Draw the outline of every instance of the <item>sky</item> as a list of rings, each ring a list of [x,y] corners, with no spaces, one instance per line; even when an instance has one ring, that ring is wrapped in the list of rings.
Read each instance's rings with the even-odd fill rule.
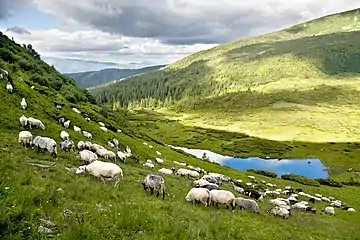
[[[46,62],[54,66],[63,73],[88,71],[114,67],[123,68],[137,68],[154,65],[171,63],[196,52],[214,47],[219,44],[242,38],[266,33],[305,21],[329,14],[359,8],[360,0],[253,0],[249,1],[233,0],[0,0],[0,31],[13,38],[19,43],[32,44]]]

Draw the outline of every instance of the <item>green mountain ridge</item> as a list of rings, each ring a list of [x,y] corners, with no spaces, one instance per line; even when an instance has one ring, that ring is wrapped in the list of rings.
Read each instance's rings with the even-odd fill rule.
[[[159,69],[167,65],[155,65],[157,66],[152,66],[135,69],[123,69],[113,68],[103,69],[99,71],[93,71],[74,73],[66,73],[66,75],[74,79],[78,85],[83,88],[95,87],[101,85],[117,80],[128,77],[138,74],[145,73]]]
[[[203,127],[215,128],[229,131],[244,132],[250,135],[279,140],[305,140],[310,137],[316,141],[333,141],[360,140],[356,135],[360,122],[359,118],[340,128],[340,133],[322,119],[337,118],[351,111],[358,111],[353,107],[360,104],[358,84],[360,69],[360,20],[360,11],[355,10],[327,16],[290,27],[281,31],[224,44],[211,49],[199,52],[167,66],[165,69],[142,75],[128,78],[108,88],[106,87],[92,91],[99,102],[110,103],[115,107],[124,107],[135,108],[142,107],[159,109],[168,116],[173,115],[172,119],[179,119],[185,123]],[[302,116],[293,114],[296,109],[285,106],[281,112],[271,107],[282,102],[300,105],[307,109]],[[250,122],[255,122],[253,118],[266,119],[265,126],[254,125],[248,126]],[[294,130],[282,129],[291,126],[294,121],[297,125]],[[304,115],[310,115],[316,120],[310,121],[304,119]],[[297,118],[287,122],[288,114]],[[321,122],[321,127],[314,126],[314,122]],[[285,130],[285,134],[281,136],[276,133]]]

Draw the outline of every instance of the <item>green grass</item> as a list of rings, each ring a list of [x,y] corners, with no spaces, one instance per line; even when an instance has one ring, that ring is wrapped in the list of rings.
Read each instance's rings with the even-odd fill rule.
[[[314,145],[306,143],[284,143],[250,137],[235,133],[187,127],[149,112],[112,111],[105,106],[94,105],[85,100],[86,94],[74,86],[67,85],[70,91],[67,97],[45,82],[32,82],[30,73],[25,69],[17,67],[18,60],[12,63],[8,62],[1,58],[0,65],[10,70],[14,85],[14,91],[11,95],[5,91],[6,79],[0,81],[0,233],[0,239],[111,239],[268,239],[357,239],[360,233],[358,226],[360,219],[360,210],[353,214],[337,210],[338,215],[334,217],[317,214],[296,213],[287,221],[267,215],[265,211],[269,206],[267,202],[260,203],[261,209],[260,215],[238,210],[234,213],[225,210],[193,205],[184,201],[187,192],[193,185],[191,180],[177,176],[165,176],[168,195],[164,201],[151,196],[142,189],[140,182],[151,171],[141,165],[148,159],[155,159],[157,150],[162,152],[165,162],[164,166],[156,165],[156,169],[163,167],[172,168],[174,160],[201,167],[209,171],[223,173],[234,179],[242,179],[247,181],[247,173],[234,170],[201,160],[166,147],[164,143],[206,148],[211,147],[217,152],[250,154],[276,156],[300,155],[304,156],[321,154],[316,148],[324,147],[323,155],[325,164],[341,164],[356,167],[357,144]],[[79,176],[65,168],[84,164],[74,153],[66,153],[60,150],[57,159],[53,159],[48,153],[39,154],[33,149],[25,149],[17,143],[18,134],[22,129],[19,124],[19,118],[22,114],[35,117],[43,121],[47,130],[30,130],[35,135],[48,136],[59,141],[62,128],[57,123],[57,118],[62,115],[71,120],[71,125],[77,125],[93,134],[94,142],[106,146],[108,139],[116,137],[120,142],[120,147],[130,146],[134,156],[125,163],[116,162],[123,168],[124,178],[119,187],[115,189],[111,183],[103,184],[100,180],[88,175]],[[327,186],[313,187],[289,181],[252,174],[260,180],[265,180],[283,187],[290,185],[303,188],[306,192],[334,196],[359,210],[360,201],[357,197],[360,193],[360,188],[347,186],[336,188]],[[51,228],[54,232],[51,237],[37,232],[38,227],[43,224],[39,219],[49,217],[57,225]],[[96,121],[100,121],[123,130],[123,133],[103,132]],[[89,114],[93,121],[89,123],[70,109],[74,106]],[[85,137],[71,129],[66,129],[74,141],[85,140]],[[53,105],[54,98],[66,102],[66,107],[60,111]],[[28,109],[24,110],[20,109],[20,100],[24,96],[28,103]],[[341,157],[344,149],[351,149],[346,159],[334,160]],[[349,175],[333,174],[333,178],[348,179],[353,173]],[[153,151],[142,144],[145,140],[154,146]],[[29,165],[33,163],[51,165],[46,168]],[[18,57],[25,52],[16,48],[21,54],[12,49],[12,53]],[[14,48],[13,43],[1,38],[3,43]],[[59,77],[59,73],[49,69],[49,75]],[[67,216],[62,213],[68,209],[74,214]],[[231,189],[230,184],[225,184],[223,189]],[[29,84],[35,84],[35,90],[30,88]],[[320,210],[325,204],[316,204]],[[84,101],[76,101],[77,97],[84,98]],[[293,151],[289,150],[290,144],[294,144]],[[40,71],[36,75],[47,76]],[[29,61],[35,61],[32,57],[27,56]],[[25,80],[20,82],[19,75]],[[48,82],[53,83],[50,76]]]
[[[360,36],[359,9],[347,12],[333,15],[307,22],[276,32],[256,37],[248,38],[221,45],[211,49],[199,52],[167,66],[164,70],[132,77],[111,86],[92,90],[100,102],[110,103],[115,107],[123,107],[132,109],[143,108],[154,109],[170,115],[177,113],[179,119],[186,125],[243,133],[256,137],[282,141],[308,141],[319,142],[334,141],[338,142],[351,141],[359,141],[360,114],[356,107],[360,104],[359,92],[360,54],[360,44],[358,40]]]

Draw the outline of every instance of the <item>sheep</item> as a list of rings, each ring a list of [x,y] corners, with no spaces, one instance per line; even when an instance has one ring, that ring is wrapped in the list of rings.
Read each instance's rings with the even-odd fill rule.
[[[250,190],[252,191],[245,191],[244,194],[248,196],[257,200],[261,200],[263,198],[262,194],[256,191]]]
[[[314,196],[318,198],[321,198],[324,197],[320,194],[315,194]]]
[[[77,132],[81,133],[81,128],[74,125],[73,128],[75,132]]]
[[[181,168],[176,171],[176,175],[187,176],[188,175],[188,171],[191,171],[187,169],[183,169]]]
[[[69,140],[70,139],[69,134],[65,131],[61,131],[60,136],[62,140]]]
[[[341,207],[341,202],[335,201],[334,200],[331,204],[331,206],[335,207],[339,207],[337,208]]]
[[[157,151],[156,150],[156,154],[159,156],[163,155],[160,153],[162,152]]]
[[[63,126],[64,122],[65,122],[65,118],[63,117],[59,118],[58,121],[59,125]]]
[[[287,202],[283,201],[279,199],[272,199],[269,201],[272,205],[273,204],[277,206],[284,206],[288,205]]]
[[[125,151],[128,155],[130,155],[131,157],[132,151],[127,145]]]
[[[225,190],[211,190],[210,193],[210,203],[211,203],[215,204],[218,209],[218,204],[225,204],[227,209],[232,203],[232,202],[235,198],[234,194],[232,192]]]
[[[143,145],[148,146],[148,143],[147,142],[143,142]]]
[[[98,122],[101,127],[105,127],[105,124],[101,122]]]
[[[102,148],[97,148],[96,150],[96,154],[100,157],[105,158],[105,157],[107,150],[108,149]]]
[[[11,83],[9,81],[6,86],[6,88],[9,93],[12,93],[13,91],[13,87]]]
[[[109,130],[105,127],[100,127],[100,129],[106,132]]]
[[[298,188],[294,190],[296,191],[295,192],[299,193],[304,191],[303,190],[302,188]]]
[[[55,158],[57,158],[57,145],[56,141],[50,138],[46,137],[36,136],[33,141],[33,145],[37,147],[39,152],[45,149]]]
[[[164,200],[165,196],[165,189],[166,191],[165,185],[165,181],[163,177],[158,175],[150,174],[149,175],[148,174],[142,183],[141,183],[145,191],[146,191],[148,187],[150,190],[151,195],[153,195],[154,191],[155,190],[157,194],[157,197],[159,197],[161,191],[162,195],[162,199]]]
[[[142,165],[150,168],[153,169],[155,168],[154,164],[147,162]]]
[[[87,141],[85,143],[85,149],[90,150],[92,149],[93,144],[91,142]]]
[[[204,204],[206,208],[209,204],[210,200],[210,192],[208,189],[204,188],[192,188],[187,194],[185,198],[186,201],[189,202],[200,202]]]
[[[325,208],[321,210],[321,212],[325,212],[325,214],[335,215],[335,211],[334,207],[325,207]]]
[[[60,105],[56,105],[56,108],[61,110],[62,108],[62,106]]]
[[[33,135],[28,131],[22,131],[19,133],[18,142],[21,144],[26,148],[29,147],[31,147],[33,139]]]
[[[274,216],[279,216],[283,218],[284,219],[288,219],[291,214],[290,211],[282,207],[276,206],[272,208],[268,210],[267,209],[267,213]]]
[[[60,142],[60,146],[62,150],[63,149],[65,151],[74,151],[75,145],[74,147],[74,143],[73,141],[68,139],[64,139],[64,141]]]
[[[82,131],[83,134],[86,138],[91,139],[92,139],[92,134],[86,131]]]
[[[248,176],[249,179],[254,180],[255,178],[256,177],[249,175],[251,176]]]
[[[117,129],[118,134],[119,133],[122,133],[122,130],[121,129]]]
[[[23,108],[24,111],[27,107],[27,103],[25,99],[26,98],[22,98],[21,103],[20,103],[22,108]]]
[[[153,149],[153,146],[151,145],[148,146],[150,147],[148,148]]]
[[[173,169],[170,169],[162,168],[157,171],[163,174],[169,175],[173,174],[174,170],[173,172]]]
[[[84,159],[85,164],[88,164],[93,162],[98,159],[98,156],[94,153],[90,151],[85,149],[85,150],[80,151],[80,157],[83,161]]]
[[[347,211],[350,212],[355,213],[355,209],[353,208],[348,208]]]
[[[113,144],[111,141],[108,141],[108,146],[111,148],[115,148],[114,142]]]
[[[28,126],[29,124],[29,126],[31,130],[33,126],[37,128],[42,128],[40,129],[45,130],[45,126],[44,125],[40,120],[30,117],[27,120]]]
[[[242,194],[243,192],[244,194],[244,189],[235,185],[234,183],[233,186],[233,187],[235,191]]]
[[[189,170],[188,171],[188,177],[198,178],[200,175],[197,171]]]
[[[114,138],[112,141],[115,146],[118,147],[119,145],[119,141],[118,140]]]
[[[19,118],[19,121],[22,127],[26,127],[28,123],[28,119],[23,115]]]
[[[240,209],[251,210],[256,213],[260,214],[258,203],[255,200],[242,198],[238,197],[239,198],[234,198],[232,202],[232,206],[233,210],[237,207],[235,206],[239,206]]]
[[[66,122],[65,121],[63,125],[65,128],[69,128],[70,126],[70,122],[72,121],[68,120]]]
[[[200,178],[206,180],[211,183],[215,183],[217,184],[220,182],[218,181],[213,177],[209,175],[205,175]]]
[[[331,202],[331,200],[330,199],[326,197],[322,197],[321,200],[325,202]]]
[[[81,113],[77,108],[73,107],[72,110],[76,113],[81,114]]]
[[[172,161],[176,164],[184,167],[188,165],[185,163],[181,163],[177,161]]]
[[[306,212],[313,212],[311,213],[316,214],[316,207],[311,206],[307,206],[306,208]]]
[[[118,186],[117,185],[123,177],[123,172],[121,168],[117,165],[113,163],[100,161],[99,160],[95,160],[95,161],[87,165],[81,166],[76,170],[76,173],[79,174],[87,172],[96,177],[100,177],[103,182],[105,185],[105,179],[109,181],[115,181],[114,187]]]
[[[80,151],[84,149],[85,149],[85,145],[86,147],[85,142],[81,141],[79,141],[77,145],[77,146],[79,150]]]
[[[295,204],[291,206],[291,209],[306,210],[308,206],[302,203],[295,203]]]
[[[290,203],[290,204],[294,204],[298,202],[299,201],[295,198],[297,197],[292,196],[291,195],[288,199]]]
[[[200,180],[194,180],[193,183],[195,186],[200,186],[201,187],[210,183],[208,181],[203,179],[198,179]]]
[[[116,154],[114,152],[107,150],[106,151],[104,155],[105,159],[109,159],[116,160]]]
[[[266,186],[273,188],[275,186],[273,184],[269,183],[267,183]]]
[[[157,163],[162,164],[164,163],[164,160],[160,158],[157,158],[155,159]]]
[[[205,188],[209,190],[209,191],[214,190],[220,190],[219,186],[215,184],[211,183],[208,184],[204,185],[203,184],[202,188]]]

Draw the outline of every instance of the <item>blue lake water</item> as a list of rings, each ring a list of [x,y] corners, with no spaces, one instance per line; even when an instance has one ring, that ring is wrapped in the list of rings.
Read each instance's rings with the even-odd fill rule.
[[[319,159],[310,158],[306,159],[284,159],[280,160],[276,159],[264,159],[256,157],[244,158],[236,158],[228,156],[224,156],[207,150],[195,149],[191,149],[180,147],[168,146],[181,150],[194,156],[200,158],[202,158],[204,151],[208,157],[210,161],[216,162],[224,166],[227,166],[237,170],[246,171],[247,169],[266,170],[271,171],[278,174],[278,178],[279,177],[284,174],[290,174],[290,173],[299,175],[314,179],[317,178],[328,178],[328,173],[325,167]]]

